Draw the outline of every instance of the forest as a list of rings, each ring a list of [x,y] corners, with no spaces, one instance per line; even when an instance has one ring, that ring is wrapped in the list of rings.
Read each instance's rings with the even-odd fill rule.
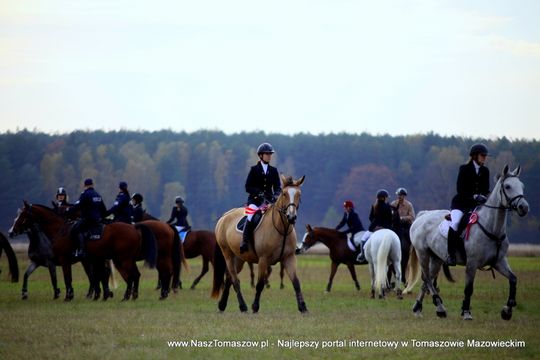
[[[343,200],[353,200],[364,226],[368,225],[368,212],[378,189],[388,189],[393,200],[397,187],[405,187],[416,211],[448,208],[454,192],[459,165],[467,161],[469,147],[476,142],[484,142],[490,151],[487,163],[492,176],[491,187],[505,164],[522,167],[521,179],[525,185],[525,194],[531,209],[527,217],[521,218],[513,214],[509,217],[508,235],[512,243],[540,243],[540,188],[534,185],[540,184],[540,144],[537,140],[489,139],[458,137],[443,137],[433,133],[402,136],[339,133],[314,135],[308,134],[287,135],[259,132],[228,134],[219,131],[177,132],[166,130],[153,132],[141,131],[78,131],[67,134],[49,134],[26,130],[0,134],[0,196],[3,205],[0,209],[0,224],[2,231],[7,232],[24,200],[49,206],[59,186],[66,187],[70,202],[75,202],[83,188],[83,179],[93,177],[96,190],[102,195],[107,206],[111,206],[118,191],[118,181],[127,181],[131,193],[138,192],[144,196],[144,205],[148,213],[167,221],[176,196],[182,196],[189,211],[189,219],[193,229],[212,229],[220,215],[231,208],[242,206],[247,198],[244,185],[249,168],[257,162],[256,148],[262,142],[270,142],[276,150],[272,163],[282,173],[297,178],[305,174],[297,231],[302,235],[305,224],[333,227],[341,220]]]

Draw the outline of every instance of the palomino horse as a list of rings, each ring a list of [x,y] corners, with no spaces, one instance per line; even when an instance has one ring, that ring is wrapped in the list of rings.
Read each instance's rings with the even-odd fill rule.
[[[17,259],[15,254],[8,240],[3,233],[0,233],[0,257],[4,251],[6,255],[8,260],[9,272],[11,276],[11,282],[19,282],[19,272]]]
[[[388,265],[391,264],[396,275],[396,291],[398,299],[403,299],[401,288],[401,246],[399,237],[394,231],[387,229],[381,229],[374,232],[371,235],[365,246],[366,260],[368,260],[371,277],[371,297],[374,298],[377,291],[379,298],[384,298],[385,288],[388,289],[387,276]]]
[[[111,296],[108,286],[108,274],[105,269],[104,260],[111,257],[114,264],[128,285],[123,299],[138,298],[138,286],[140,274],[136,264],[137,260],[145,260],[150,267],[155,267],[157,252],[156,239],[151,231],[145,226],[141,226],[139,232],[134,226],[123,223],[112,223],[104,227],[103,233],[100,239],[88,241],[86,245],[88,256],[91,260],[94,289],[100,279],[104,287],[104,300]],[[65,219],[46,206],[40,205],[31,205],[24,201],[24,207],[20,212],[9,232],[11,236],[17,235],[29,230],[33,224],[37,224],[51,241],[54,255],[63,270],[66,289],[65,301],[71,301],[74,296],[71,268],[73,261],[72,253],[74,249],[74,244],[70,238],[70,225],[66,223]]]
[[[304,180],[305,176],[297,180],[280,175],[283,188],[282,192],[274,204],[270,206],[254,233],[254,242],[247,253],[240,254],[240,245],[242,234],[236,230],[236,225],[244,215],[244,208],[233,209],[223,215],[216,224],[216,237],[221,253],[216,247],[216,256],[212,297],[217,298],[223,286],[223,293],[218,305],[219,311],[224,311],[226,307],[230,288],[232,284],[237,295],[240,311],[247,312],[247,306],[242,295],[238,275],[243,266],[244,262],[258,263],[258,277],[255,298],[251,308],[254,313],[258,313],[261,294],[267,279],[268,266],[281,262],[284,266],[294,287],[299,311],[303,313],[308,311],[302,295],[301,288],[296,272],[296,233],[294,227],[301,195],[300,187]],[[223,254],[228,272],[224,282],[225,270],[222,257],[219,257],[219,253]]]
[[[509,210],[514,210],[521,218],[528,213],[529,206],[524,196],[524,185],[519,179],[520,167],[510,172],[506,164],[485,204],[476,208],[469,222],[464,246],[466,257],[461,254],[457,254],[458,263],[466,266],[466,275],[464,295],[461,314],[464,320],[472,320],[470,305],[476,271],[487,266],[492,267],[509,280],[509,297],[501,312],[502,319],[509,320],[512,316],[512,308],[516,306],[516,290],[517,278],[510,269],[507,258],[509,243],[506,233],[507,215]],[[433,210],[420,213],[411,228],[411,240],[415,251],[411,253],[411,257],[408,268],[408,285],[405,291],[411,290],[419,278],[420,272],[418,261],[420,263],[423,285],[413,308],[414,313],[418,315],[422,312],[422,302],[427,290],[431,292],[438,317],[446,317],[446,310],[443,305],[442,300],[433,284],[433,279],[439,272],[447,253],[447,241],[440,233],[439,226],[449,212],[445,210]]]
[[[329,254],[331,261],[331,270],[330,275],[326,289],[326,292],[330,292],[333,282],[334,277],[340,264],[344,263],[348,268],[357,290],[360,290],[360,284],[357,278],[355,267],[357,255],[356,251],[350,249],[347,243],[347,235],[344,233],[333,229],[321,227],[316,227],[312,228],[309,224],[305,226],[307,231],[304,236],[300,253],[304,253],[317,242],[320,242],[327,246],[330,251]]]

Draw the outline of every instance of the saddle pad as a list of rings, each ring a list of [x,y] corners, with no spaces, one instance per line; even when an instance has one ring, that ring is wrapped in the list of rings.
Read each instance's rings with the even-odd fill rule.
[[[254,233],[257,230],[261,223],[261,221],[265,214],[261,214],[260,212],[256,212],[252,219],[252,223],[253,221],[255,225]],[[244,230],[245,223],[247,220],[247,215],[245,215],[237,222],[236,227],[237,232],[243,233],[243,228]]]
[[[184,230],[183,227],[177,226],[175,226],[176,229],[178,233],[182,243],[184,243],[185,239],[187,235],[190,231],[191,230]]]
[[[442,236],[446,239],[448,238],[449,227],[450,227],[451,222],[447,220],[443,220],[439,225],[439,231]]]
[[[101,239],[103,232],[104,226],[103,224],[99,224],[92,227],[87,230],[85,236],[86,240],[89,241],[97,240]]]

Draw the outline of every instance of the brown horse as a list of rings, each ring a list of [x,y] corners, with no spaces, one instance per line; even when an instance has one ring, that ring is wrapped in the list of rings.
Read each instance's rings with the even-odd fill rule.
[[[244,215],[244,208],[233,209],[224,214],[218,221],[216,225],[216,238],[220,249],[216,248],[216,256],[212,297],[217,298],[223,287],[222,296],[218,304],[219,311],[225,311],[231,284],[236,292],[241,312],[247,312],[247,307],[241,292],[238,274],[242,269],[244,263],[258,263],[258,277],[255,298],[251,308],[254,313],[258,312],[260,304],[260,297],[266,283],[268,267],[278,262],[283,264],[294,287],[299,311],[303,313],[308,311],[302,295],[301,288],[296,272],[296,233],[294,227],[297,217],[298,207],[300,203],[301,191],[300,187],[304,180],[305,176],[297,180],[281,175],[281,179],[283,190],[275,203],[269,207],[254,234],[254,241],[248,252],[241,254],[239,249],[242,235],[236,228],[237,224]]]
[[[357,290],[360,290],[360,284],[357,278],[354,266],[356,264],[357,253],[349,248],[347,244],[347,235],[339,231],[333,229],[321,227],[316,227],[312,228],[309,224],[305,226],[307,231],[304,237],[300,251],[300,253],[303,253],[316,243],[320,242],[327,246],[330,251],[329,255],[331,259],[331,270],[330,275],[326,289],[326,292],[330,292],[333,283],[333,279],[340,264],[344,263],[348,268]]]
[[[107,281],[103,281],[109,274],[105,272],[104,259],[112,258],[115,266],[128,285],[123,299],[138,298],[138,289],[140,274],[136,264],[136,260],[145,260],[150,267],[154,267],[156,263],[157,251],[156,239],[151,231],[144,225],[138,229],[132,225],[123,223],[113,223],[104,226],[103,232],[100,239],[88,241],[86,245],[88,258],[92,259],[93,273],[93,282],[101,280],[104,287],[104,299],[110,296]],[[65,301],[73,300],[74,295],[72,284],[72,277],[71,266],[74,261],[72,255],[75,245],[69,236],[71,227],[62,217],[46,206],[40,205],[30,205],[25,200],[24,205],[10,230],[10,235],[16,235],[28,230],[34,224],[39,225],[45,235],[51,239],[54,254],[58,262],[62,266],[66,291]]]
[[[5,252],[8,262],[9,272],[11,276],[11,282],[19,282],[19,271],[17,259],[15,254],[8,240],[4,235],[4,234],[0,232],[0,257],[2,254],[2,252]]]

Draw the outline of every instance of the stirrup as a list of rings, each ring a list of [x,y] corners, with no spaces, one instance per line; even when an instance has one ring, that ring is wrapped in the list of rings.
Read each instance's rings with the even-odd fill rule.
[[[445,264],[448,266],[456,266],[457,264],[456,257],[451,255],[448,255],[445,261]]]

